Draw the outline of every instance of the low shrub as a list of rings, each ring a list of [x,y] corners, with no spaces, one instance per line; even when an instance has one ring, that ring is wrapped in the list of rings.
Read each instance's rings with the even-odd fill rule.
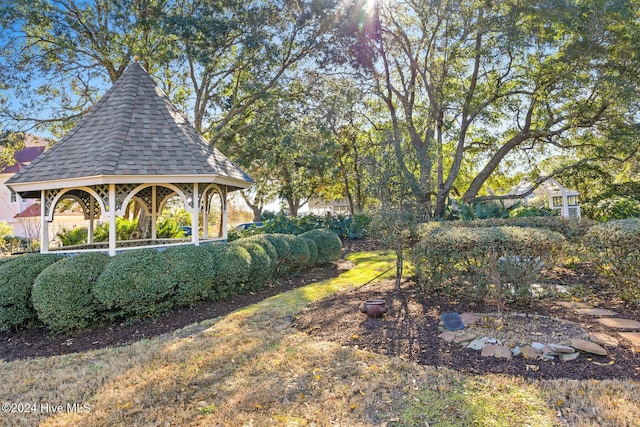
[[[318,254],[317,263],[322,264],[330,262],[339,258],[340,252],[342,248],[342,243],[337,234],[329,230],[321,229],[316,230],[311,230],[300,235],[300,237],[311,239],[316,243]]]
[[[244,248],[238,245],[224,244],[212,244],[204,246],[211,252],[213,258],[212,270],[213,282],[213,299],[223,299],[241,293],[243,289],[248,281],[251,270],[251,257],[248,251]]]
[[[174,287],[171,299],[172,303],[177,306],[190,306],[198,302],[212,297],[214,285],[212,272],[213,256],[211,252],[202,246],[185,245],[166,248],[163,253],[168,264]]]
[[[266,252],[269,257],[270,261],[270,274],[274,274],[276,272],[278,260],[278,254],[277,250],[273,244],[267,239],[266,235],[262,234],[248,237],[242,239],[243,242],[253,242],[259,244]]]
[[[549,230],[519,227],[461,227],[439,223],[424,225],[421,230],[421,237],[412,250],[411,255],[420,283],[428,289],[450,293],[467,292],[479,300],[488,296],[490,291],[495,293],[497,298],[506,298],[516,300],[528,299],[531,295],[530,288],[538,277],[543,268],[553,265],[564,246],[565,240],[561,234]]]
[[[318,249],[316,244],[314,240],[307,238],[303,237],[299,237],[307,246],[309,250],[310,259],[309,260],[309,265],[312,266],[317,264],[318,256]]]
[[[45,268],[61,259],[61,255],[51,254],[31,254],[18,257],[12,261],[0,265],[0,330],[6,331],[23,325],[37,316],[31,301],[31,296],[33,285],[37,277]]]
[[[31,299],[39,320],[53,331],[70,331],[86,328],[96,321],[99,305],[93,294],[92,289],[101,273],[110,260],[108,254],[98,253],[83,253],[54,263],[45,268],[37,277],[33,286]]]
[[[625,301],[640,306],[640,218],[611,221],[593,226],[586,235],[583,241],[595,268],[613,285],[618,296]]]
[[[277,262],[276,273],[279,275],[283,275],[289,272],[289,260],[291,255],[291,251],[288,239],[286,234],[265,234],[264,238],[272,244],[276,250],[277,254]]]
[[[171,298],[174,287],[173,278],[168,263],[163,254],[154,249],[136,249],[115,255],[98,279],[93,291],[106,315],[111,318],[140,318],[156,316],[161,314],[171,307]]]
[[[291,235],[284,235],[289,247],[289,255],[285,260],[287,267],[287,271],[292,272],[297,272],[309,266],[311,258],[308,245],[304,242],[304,238]]]
[[[552,216],[542,217],[539,216],[535,217],[495,218],[472,220],[449,221],[440,223],[429,222],[418,226],[418,235],[422,236],[424,232],[429,230],[436,224],[441,224],[445,226],[468,227],[472,228],[485,227],[495,227],[508,226],[541,229],[547,229],[562,234],[568,241],[577,241],[583,237],[595,222],[584,218],[580,219],[569,219],[556,216]]]
[[[266,250],[259,244],[253,241],[246,241],[246,239],[242,239],[231,243],[231,245],[237,245],[247,250],[251,258],[250,267],[250,273],[245,286],[250,290],[256,290],[260,288],[273,278],[272,262]]]

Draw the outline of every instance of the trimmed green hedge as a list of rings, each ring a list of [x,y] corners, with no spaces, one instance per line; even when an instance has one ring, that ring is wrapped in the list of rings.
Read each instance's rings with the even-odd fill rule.
[[[91,291],[99,276],[111,259],[107,254],[99,253],[83,253],[60,261],[50,265],[39,274],[34,283],[31,298],[39,320],[53,331],[70,331],[86,328],[96,321],[98,310],[98,303]]]
[[[310,259],[309,260],[309,265],[312,266],[316,265],[318,262],[318,249],[316,244],[314,240],[307,238],[303,237],[299,237],[307,246],[309,250]]]
[[[259,243],[252,241],[246,241],[246,239],[241,239],[229,244],[239,246],[245,249],[249,254],[251,259],[250,264],[250,273],[246,283],[248,290],[257,290],[272,279],[274,270],[272,267],[272,262],[266,250]]]
[[[180,306],[191,306],[200,301],[212,298],[214,290],[214,283],[211,268],[213,261],[213,254],[203,246],[186,245],[166,248],[163,252],[171,274],[174,287],[171,299],[173,305]]]
[[[275,247],[266,237],[266,235],[256,235],[245,238],[239,240],[242,242],[253,242],[259,244],[266,252],[269,257],[270,261],[270,274],[275,274],[277,269],[278,261],[278,253]]]
[[[300,234],[299,237],[311,239],[316,243],[318,253],[317,264],[324,264],[335,260],[339,258],[342,247],[342,243],[337,234],[329,230],[321,229],[313,230]]]
[[[474,228],[483,227],[496,227],[507,226],[522,227],[540,229],[547,229],[562,234],[567,240],[572,241],[580,240],[596,222],[586,219],[567,219],[555,216],[548,217],[526,217],[504,218],[495,218],[472,220],[462,220],[442,222],[429,222],[418,226],[418,235],[422,236],[426,230],[427,233],[432,227],[443,226],[469,227]]]
[[[98,279],[93,291],[106,315],[111,318],[140,318],[156,316],[166,312],[171,306],[171,299],[174,288],[174,278],[170,270],[169,265],[163,254],[154,249],[138,249],[117,254],[112,259]]]
[[[204,246],[212,253],[213,259],[211,266],[214,286],[213,293],[213,299],[223,299],[241,293],[246,284],[249,279],[251,268],[251,257],[248,251],[239,245],[222,244],[218,243]]]
[[[265,234],[263,237],[273,245],[277,252],[277,262],[276,273],[279,275],[283,275],[289,272],[289,260],[291,255],[291,251],[288,239],[285,234]]]
[[[45,268],[61,259],[61,255],[49,254],[30,254],[19,257],[12,261],[0,265],[0,330],[8,331],[13,328],[21,326],[37,317],[31,301],[31,296],[33,285],[37,277]]]
[[[583,241],[597,270],[613,285],[619,297],[632,304],[640,305],[640,218],[616,220],[593,226],[586,235]]]
[[[304,238],[291,235],[283,235],[289,246],[289,254],[285,261],[287,267],[287,271],[296,272],[301,270],[309,266],[310,260],[311,258],[308,245],[304,242]]]
[[[419,240],[411,251],[411,255],[419,280],[423,286],[432,290],[450,293],[466,292],[479,299],[487,297],[491,291],[499,298],[503,297],[516,300],[522,300],[531,297],[530,287],[537,280],[542,269],[553,264],[564,247],[565,239],[561,234],[545,229],[518,227],[463,227],[440,223],[431,223],[421,227]]]

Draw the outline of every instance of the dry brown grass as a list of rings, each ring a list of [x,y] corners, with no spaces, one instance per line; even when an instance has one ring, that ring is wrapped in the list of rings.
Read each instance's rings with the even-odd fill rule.
[[[45,359],[0,363],[0,380],[4,385],[0,394],[0,402],[60,405],[77,402],[89,404],[90,412],[65,412],[53,415],[38,411],[32,414],[1,413],[1,426],[308,426],[416,426],[521,425],[542,426],[565,425],[638,426],[640,411],[640,383],[627,381],[527,381],[517,378],[492,375],[466,376],[454,371],[421,366],[403,360],[309,338],[291,327],[290,317],[310,301],[366,281],[385,269],[393,261],[388,257],[368,254],[353,257],[357,267],[335,279],[292,291],[222,318],[187,328],[169,338],[141,342],[126,347]]]

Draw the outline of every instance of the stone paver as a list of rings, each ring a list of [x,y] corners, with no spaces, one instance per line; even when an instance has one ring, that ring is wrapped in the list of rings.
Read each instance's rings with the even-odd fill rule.
[[[507,360],[512,360],[512,354],[509,348],[504,346],[491,344],[486,344],[483,348],[481,353],[481,357],[490,357],[503,358]]]
[[[589,340],[594,342],[600,345],[611,347],[616,347],[619,345],[619,341],[616,338],[606,334],[598,332],[593,332],[589,334]]]
[[[586,303],[580,302],[559,301],[555,304],[569,309],[585,309],[592,308],[592,306]]]
[[[604,356],[608,354],[607,350],[595,343],[590,341],[579,339],[571,339],[571,346],[578,350],[585,352]]]
[[[619,335],[630,342],[633,346],[638,347],[640,348],[640,332],[620,332]]]
[[[614,311],[606,309],[598,308],[581,308],[575,310],[577,313],[590,315],[597,316],[614,316],[618,314]]]
[[[460,315],[460,316],[464,325],[467,326],[473,325],[478,323],[482,319],[477,315],[473,313],[465,312]]]
[[[604,318],[600,319],[596,319],[596,321],[606,326],[611,328],[624,329],[640,329],[640,322],[634,320],[621,318]]]

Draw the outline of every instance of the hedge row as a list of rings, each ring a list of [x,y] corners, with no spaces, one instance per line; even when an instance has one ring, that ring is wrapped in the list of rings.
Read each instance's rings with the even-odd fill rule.
[[[568,219],[556,216],[548,216],[546,217],[525,217],[503,218],[494,218],[471,220],[461,220],[442,223],[426,223],[418,227],[418,234],[421,235],[432,227],[441,224],[449,226],[477,228],[509,226],[551,230],[560,233],[569,241],[578,241],[583,237],[596,222],[586,219]]]
[[[619,297],[632,304],[640,305],[640,219],[636,218],[616,220],[596,225],[589,230],[583,241],[593,264],[600,274],[604,275],[614,287]]]
[[[124,252],[112,257],[98,253],[86,253],[67,258],[51,254],[35,254],[18,257],[0,266],[0,331],[23,327],[37,319],[53,331],[68,331],[86,328],[99,321],[125,320],[157,316],[174,307],[192,305],[201,300],[218,300],[249,290],[256,290],[275,277],[336,259],[339,255],[342,243],[334,232],[318,230],[305,236],[277,235],[261,235],[239,240],[229,244],[172,247],[160,252],[154,249],[141,249]]]
[[[531,295],[531,286],[537,279],[542,269],[554,263],[564,246],[565,238],[559,233],[546,229],[508,226],[496,227],[474,227],[460,226],[455,223],[433,223],[422,225],[419,231],[420,238],[414,246],[410,255],[415,266],[420,283],[429,290],[450,293],[458,293],[462,292],[480,299],[490,296],[515,300],[528,299]]]

